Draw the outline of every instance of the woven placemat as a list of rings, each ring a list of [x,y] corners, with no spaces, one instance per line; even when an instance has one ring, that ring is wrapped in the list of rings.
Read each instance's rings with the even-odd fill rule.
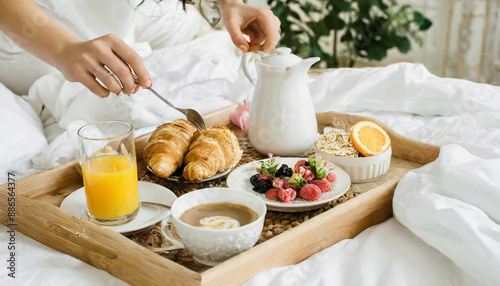
[[[356,185],[352,185],[350,189],[342,196],[319,209],[311,211],[295,213],[287,213],[271,211],[267,212],[262,232],[257,244],[261,243],[297,226],[315,216],[327,211],[335,206],[359,195],[360,193]],[[206,266],[196,263],[185,250],[177,250],[164,252],[156,246],[161,245],[161,225],[159,224],[152,230],[145,233],[136,234],[133,238],[136,241],[160,254],[165,257],[183,265],[193,270],[201,272],[207,268]],[[183,180],[176,182],[158,177],[148,171],[143,171],[138,174],[140,181],[145,181],[155,183],[167,187],[179,197],[184,194],[191,191],[204,188],[217,187],[227,187],[226,180],[227,176],[210,181],[201,183],[196,183]],[[239,166],[253,161],[268,158],[259,153],[252,147],[246,134],[237,127],[233,126],[230,128],[236,135],[243,153],[242,157],[236,168]]]

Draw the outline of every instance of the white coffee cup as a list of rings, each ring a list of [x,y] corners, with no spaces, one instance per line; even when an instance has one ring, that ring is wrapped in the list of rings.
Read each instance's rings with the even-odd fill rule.
[[[266,206],[260,198],[248,192],[225,188],[208,188],[191,192],[181,196],[173,204],[171,210],[171,217],[175,230],[181,241],[196,261],[207,265],[214,266],[252,247],[257,241],[262,231],[266,212]],[[243,205],[251,209],[257,213],[258,217],[255,221],[239,227],[228,229],[212,229],[196,227],[186,223],[180,220],[180,216],[186,211],[201,204],[220,203],[225,202]]]

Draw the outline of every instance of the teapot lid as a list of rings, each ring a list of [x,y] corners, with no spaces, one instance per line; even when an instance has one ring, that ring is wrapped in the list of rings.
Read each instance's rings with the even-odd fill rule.
[[[261,63],[268,65],[275,66],[287,67],[292,66],[303,61],[303,59],[293,54],[291,54],[291,49],[287,47],[281,47],[276,49],[276,53],[270,55],[265,57],[261,60]]]

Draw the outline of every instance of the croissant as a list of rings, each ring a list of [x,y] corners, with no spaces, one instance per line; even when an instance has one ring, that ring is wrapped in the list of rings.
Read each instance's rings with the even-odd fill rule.
[[[241,150],[237,139],[233,132],[224,126],[216,126],[197,133],[197,136],[192,143],[184,160],[185,166],[183,173],[183,177],[192,181],[199,181],[213,176],[217,173],[226,171],[232,165],[239,161],[241,157]]]
[[[181,166],[184,158],[194,137],[196,129],[192,124],[183,119],[177,119],[169,123],[164,124],[160,126],[152,133],[144,150],[144,157],[145,161],[152,170],[154,174],[163,178],[167,178]]]

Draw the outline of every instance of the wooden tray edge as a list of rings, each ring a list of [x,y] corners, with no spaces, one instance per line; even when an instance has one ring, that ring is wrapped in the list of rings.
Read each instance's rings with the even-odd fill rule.
[[[16,195],[15,200],[15,229],[20,232],[58,251],[68,254],[107,272],[129,283],[136,285],[161,285],[165,283],[180,283],[184,285],[200,285],[201,275],[178,264],[145,249],[141,246],[118,233],[108,229],[99,227],[88,221],[70,214],[53,205]],[[5,188],[0,187],[0,215],[3,219],[1,224],[8,225],[7,219],[8,201],[10,197]]]

